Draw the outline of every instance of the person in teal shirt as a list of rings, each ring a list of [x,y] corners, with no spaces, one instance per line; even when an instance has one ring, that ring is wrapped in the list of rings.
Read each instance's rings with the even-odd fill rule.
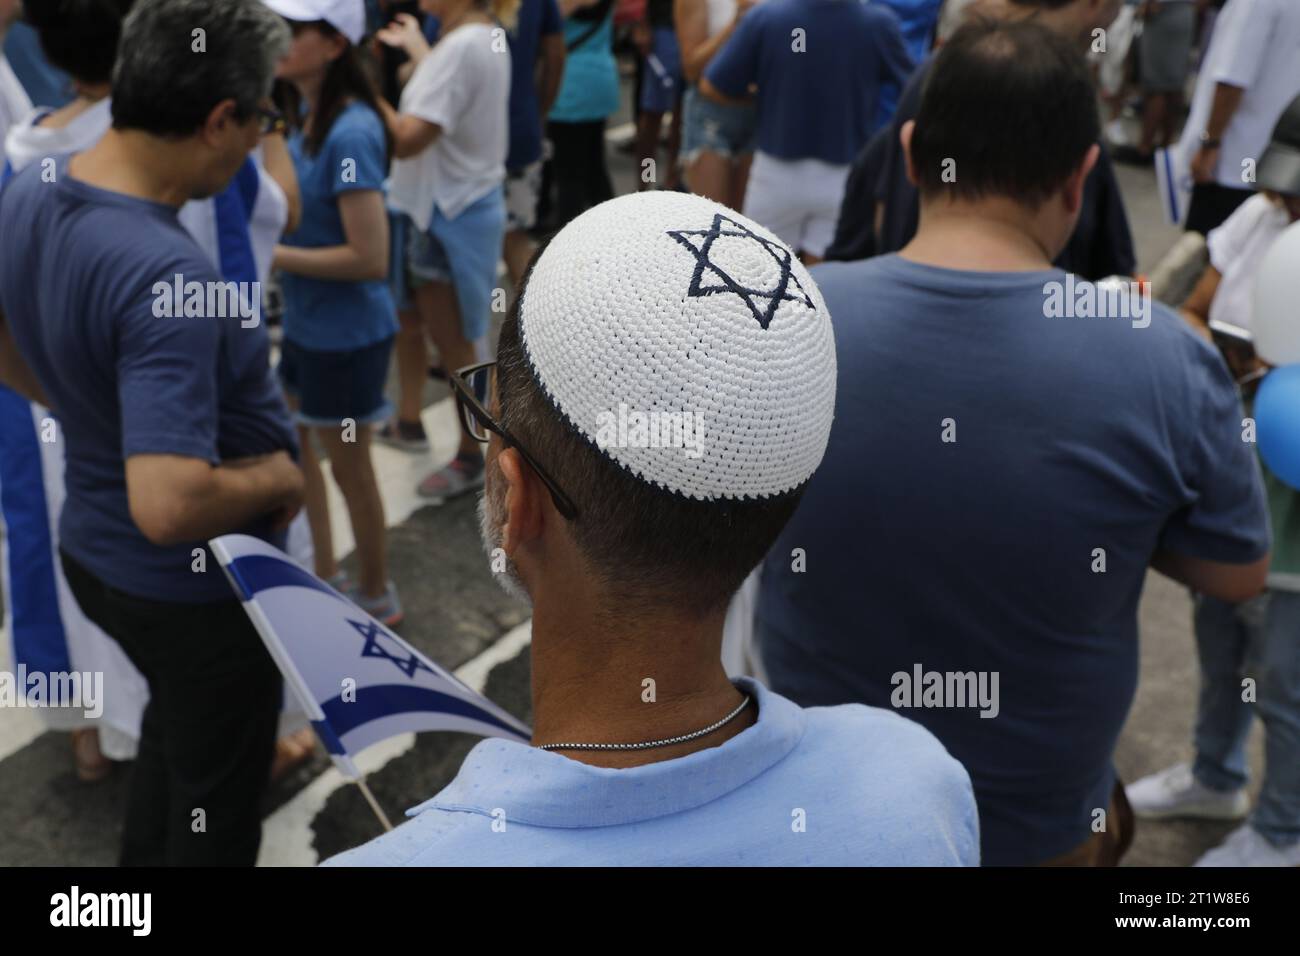
[[[558,229],[588,208],[614,196],[606,161],[605,128],[608,117],[619,108],[618,74],[612,50],[613,1],[604,0],[560,0],[567,53],[562,83],[547,125],[547,134],[553,145],[551,166],[555,189],[554,222]]]

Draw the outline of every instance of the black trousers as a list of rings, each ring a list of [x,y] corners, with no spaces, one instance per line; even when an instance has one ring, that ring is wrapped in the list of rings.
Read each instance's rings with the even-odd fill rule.
[[[1245,201],[1255,194],[1255,190],[1230,188],[1216,183],[1198,183],[1193,186],[1185,227],[1186,231],[1199,233],[1205,235],[1220,225]]]
[[[587,209],[613,197],[613,189],[606,162],[605,123],[604,119],[578,123],[549,121],[546,132],[554,147],[550,164],[555,185],[554,229],[558,230]]]
[[[261,799],[267,783],[275,744],[282,689],[280,674],[238,600],[193,605],[157,602],[130,596],[108,586],[66,554],[61,554],[65,576],[83,612],[113,638],[148,681],[150,694],[130,786],[120,862],[125,865],[253,866],[261,840]]]

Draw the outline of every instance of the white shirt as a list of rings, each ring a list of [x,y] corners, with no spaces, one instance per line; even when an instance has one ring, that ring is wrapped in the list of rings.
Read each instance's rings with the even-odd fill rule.
[[[1178,149],[1189,161],[1199,146],[1199,138],[1209,120],[1216,84],[1223,83],[1245,89],[1241,102],[1225,130],[1216,173],[1218,184],[1235,189],[1250,188],[1251,183],[1243,179],[1243,161],[1249,159],[1256,163],[1270,140],[1274,125],[1289,102],[1300,93],[1300,0],[1229,0],[1217,18],[1212,40],[1197,81],[1190,112]]]
[[[3,142],[9,128],[17,123],[32,110],[32,105],[25,91],[4,57],[0,54],[0,144]]]
[[[1210,306],[1209,319],[1230,324],[1248,330],[1252,327],[1251,317],[1253,288],[1257,269],[1269,247],[1287,227],[1290,221],[1286,210],[1272,202],[1264,194],[1257,194],[1246,201],[1220,226],[1209,233],[1207,239],[1211,265],[1223,276]]]
[[[410,216],[421,231],[429,228],[435,205],[449,220],[504,181],[508,138],[508,107],[511,77],[511,60],[504,30],[496,25],[466,24],[451,31],[420,61],[402,93],[399,106],[401,112],[441,127],[438,138],[417,156],[393,161],[389,187],[389,206]]]

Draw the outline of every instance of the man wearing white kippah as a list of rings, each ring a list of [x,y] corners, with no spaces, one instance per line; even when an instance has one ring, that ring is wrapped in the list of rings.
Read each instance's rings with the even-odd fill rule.
[[[339,865],[977,865],[978,827],[971,785],[964,769],[918,723],[861,704],[805,710],[750,679],[728,680],[719,659],[727,602],[785,525],[826,449],[835,399],[836,365],[830,320],[819,290],[788,247],[759,225],[711,201],[675,192],[648,192],[603,202],[568,224],[536,259],[501,333],[498,362],[463,370],[454,380],[464,426],[489,448],[482,511],[484,542],[507,588],[526,596],[534,608],[532,654],[533,745],[485,739],[468,755],[456,779],[394,831],[328,862]]]

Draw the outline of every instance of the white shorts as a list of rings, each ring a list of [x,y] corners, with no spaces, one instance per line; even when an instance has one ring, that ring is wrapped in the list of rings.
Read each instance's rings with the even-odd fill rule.
[[[760,151],[756,152],[751,168],[742,212],[777,235],[793,249],[820,258],[833,240],[850,165],[832,165],[816,159],[789,161],[775,158]]]

